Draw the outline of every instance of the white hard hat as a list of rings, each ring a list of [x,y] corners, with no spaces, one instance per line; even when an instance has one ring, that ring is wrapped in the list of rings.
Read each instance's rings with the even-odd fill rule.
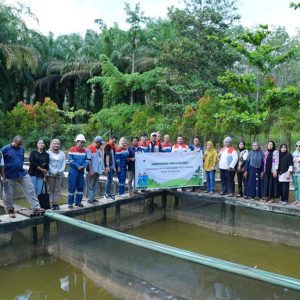
[[[85,136],[83,134],[79,134],[78,136],[77,134],[75,141],[74,139],[75,142],[79,141],[83,141],[86,142]]]

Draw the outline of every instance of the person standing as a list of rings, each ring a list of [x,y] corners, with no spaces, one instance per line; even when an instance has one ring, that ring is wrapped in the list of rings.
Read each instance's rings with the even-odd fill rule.
[[[287,144],[282,144],[279,149],[279,161],[278,170],[279,178],[278,176],[279,182],[279,192],[281,200],[280,203],[284,205],[288,204],[289,194],[289,184],[292,180],[293,162],[293,156],[288,152],[288,148]]]
[[[128,147],[127,145],[127,141],[125,137],[122,137],[119,142],[119,147],[116,148],[116,168],[119,182],[118,187],[118,196],[122,197],[125,193],[126,172],[127,170],[127,162],[129,155]]]
[[[107,177],[107,179],[105,187],[105,196],[103,196],[107,199],[115,199],[114,195],[111,194],[111,184],[112,186],[114,172],[116,171],[116,165],[115,160],[116,160],[115,156],[115,152],[116,136],[112,135],[114,136],[111,136],[109,142],[105,145],[104,150],[104,164],[105,170]]]
[[[189,147],[185,144],[184,143],[183,137],[180,134],[177,138],[177,142],[172,148],[172,152],[186,152],[190,151]]]
[[[243,184],[245,189],[245,181],[244,174],[245,170],[244,169],[246,162],[248,154],[248,150],[245,147],[245,143],[246,142],[242,141],[238,144],[238,157],[237,170],[238,188],[238,193],[237,197],[243,197]]]
[[[190,151],[193,151],[202,152],[203,155],[204,153],[204,148],[201,144],[200,142],[200,138],[199,136],[195,136],[193,139],[193,145],[192,143],[189,147]]]
[[[99,177],[102,173],[104,168],[103,161],[104,163],[101,147],[105,143],[102,137],[97,135],[94,139],[93,143],[89,146],[86,148],[88,163],[86,178],[87,182],[87,189],[88,203],[92,203],[96,201],[96,196],[97,190],[99,187]]]
[[[30,153],[29,160],[30,164],[28,172],[31,178],[34,188],[35,192],[37,196],[43,192],[44,192],[43,186],[44,188],[46,183],[46,178],[49,168],[49,155],[45,150],[45,144],[44,142],[41,138],[37,143],[37,148]]]
[[[2,152],[0,150],[0,178],[3,183],[5,183],[6,182],[4,168],[4,161]]]
[[[86,151],[84,147],[86,140],[84,134],[79,134],[74,141],[76,142],[76,146],[70,148],[68,155],[69,165],[68,188],[68,208],[73,208],[74,200],[75,198],[75,206],[79,207],[83,207],[83,204],[81,202],[83,197],[84,177],[84,170],[88,164]],[[75,191],[76,193],[76,199],[75,196]]]
[[[59,206],[58,202],[59,196],[61,189],[62,181],[64,176],[64,172],[66,164],[65,153],[60,150],[60,139],[53,139],[51,142],[50,147],[48,151],[49,157],[49,168],[47,182],[48,180],[49,201],[50,199],[51,208],[54,210],[59,210]]]
[[[217,152],[214,148],[213,142],[209,141],[206,144],[206,148],[203,159],[204,161],[204,169],[206,177],[206,181],[207,187],[206,192],[212,194],[215,192],[215,176],[217,161]]]
[[[23,143],[23,138],[20,136],[15,136],[11,144],[4,146],[1,150],[3,155],[4,163],[4,172],[6,180],[4,187],[5,196],[4,201],[5,209],[11,218],[15,218],[14,206],[13,202],[14,196],[14,192],[17,186],[20,187],[26,199],[30,205],[33,213],[41,213],[45,211],[43,208],[41,208],[38,200],[31,180],[29,175],[25,171],[23,167],[24,163],[24,149],[21,147]]]
[[[262,187],[263,189],[262,182],[263,175],[264,157],[264,153],[260,148],[258,142],[252,142],[252,149],[249,153],[246,161],[244,174],[245,180],[245,188],[244,199],[252,198],[253,199],[262,197]]]
[[[148,148],[149,141],[148,143],[147,139],[147,135],[146,133],[142,133],[140,139],[139,146],[142,151],[143,152],[147,152]]]
[[[171,152],[172,150],[172,144],[170,143],[170,139],[169,135],[165,135],[164,138],[164,140],[162,144],[161,143],[162,148],[162,152]]]
[[[222,190],[220,194],[221,195],[223,195],[228,194],[229,198],[234,196],[234,186],[235,168],[238,160],[238,156],[237,152],[232,145],[232,138],[230,137],[226,137],[223,142],[224,143],[224,147],[220,150],[219,155],[219,165],[221,181],[221,186]]]
[[[267,146],[267,151],[265,151],[264,158],[264,175],[263,180],[264,184],[263,193],[264,200],[266,200],[271,203],[274,202],[276,198],[278,198],[279,194],[278,183],[278,173],[279,157],[279,153],[277,149],[276,151],[275,142],[273,141],[268,141]]]
[[[132,147],[131,145],[128,149],[129,154],[128,159],[128,187],[129,195],[132,196],[133,194],[133,183],[135,180],[135,157],[136,153],[142,152],[140,147],[138,145],[139,141],[138,137],[133,137],[132,140]]]
[[[157,134],[155,133],[151,133],[150,140],[148,144],[148,146],[146,152],[151,153],[158,152],[162,152],[162,148],[161,144],[157,141]]]
[[[300,207],[300,139],[296,144],[295,146],[296,148],[292,155],[293,155],[293,177],[292,175],[294,188],[295,198],[295,202],[292,203],[298,207]]]

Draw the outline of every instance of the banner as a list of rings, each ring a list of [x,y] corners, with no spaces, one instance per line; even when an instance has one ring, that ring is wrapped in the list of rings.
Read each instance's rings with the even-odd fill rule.
[[[142,153],[136,153],[135,170],[135,189],[139,190],[142,189],[151,189],[174,188],[184,187],[203,186],[203,161],[202,152],[185,152],[163,153]]]

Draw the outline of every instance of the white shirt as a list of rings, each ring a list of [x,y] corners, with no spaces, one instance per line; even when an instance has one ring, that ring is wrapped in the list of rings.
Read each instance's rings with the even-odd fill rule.
[[[219,153],[219,169],[223,169],[227,170],[228,168],[229,167],[233,169],[234,169],[237,163],[238,159],[238,154],[236,150],[233,150],[230,154],[229,151],[230,148],[225,148],[225,147],[221,149]]]

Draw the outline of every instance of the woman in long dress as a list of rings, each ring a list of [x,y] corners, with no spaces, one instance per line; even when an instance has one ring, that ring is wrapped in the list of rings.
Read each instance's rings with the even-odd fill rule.
[[[287,144],[283,144],[280,146],[279,153],[279,164],[278,168],[279,180],[279,192],[281,200],[280,203],[285,205],[288,204],[289,194],[289,184],[292,180],[293,162],[293,156],[288,152],[288,148]]]
[[[263,198],[269,202],[274,202],[275,199],[278,198],[279,194],[278,183],[278,171],[279,157],[279,153],[277,149],[276,151],[275,142],[273,141],[268,141],[267,147],[267,151],[265,151],[264,158],[264,176],[263,181],[264,183]]]
[[[246,180],[245,187],[245,194],[244,199],[252,198],[253,199],[262,197],[262,181],[263,171],[264,161],[263,163],[264,157],[264,153],[260,148],[258,142],[252,142],[252,149],[249,153],[246,162],[245,167],[245,171],[244,176]]]

